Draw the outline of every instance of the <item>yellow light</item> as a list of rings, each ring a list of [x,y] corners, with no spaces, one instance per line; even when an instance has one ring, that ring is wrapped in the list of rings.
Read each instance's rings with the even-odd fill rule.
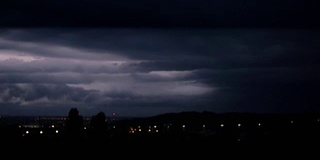
[[[141,132],[141,129],[139,129],[139,132]]]
[[[151,132],[151,129],[148,129],[148,132]]]
[[[158,132],[158,130],[155,131]]]
[[[56,126],[52,125],[51,124],[51,128],[54,128]]]

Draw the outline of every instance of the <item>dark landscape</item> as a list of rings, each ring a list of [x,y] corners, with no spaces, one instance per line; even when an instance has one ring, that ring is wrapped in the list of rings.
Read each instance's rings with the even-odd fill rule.
[[[97,151],[98,148],[102,151],[121,151],[134,152],[140,150],[153,153],[160,148],[164,152],[174,152],[184,150],[184,155],[193,152],[207,154],[213,151],[244,151],[248,150],[262,152],[269,151],[294,150],[300,150],[300,152],[307,148],[318,145],[320,141],[320,114],[310,113],[300,114],[269,114],[247,113],[225,113],[203,112],[192,112],[170,113],[150,117],[136,118],[106,117],[104,112],[100,112],[91,117],[82,117],[76,108],[72,108],[67,116],[63,117],[25,117],[1,116],[1,141],[3,146],[13,147],[22,151],[29,151],[30,148],[40,150],[48,150],[52,151],[52,149],[65,151],[69,148],[81,151]]]

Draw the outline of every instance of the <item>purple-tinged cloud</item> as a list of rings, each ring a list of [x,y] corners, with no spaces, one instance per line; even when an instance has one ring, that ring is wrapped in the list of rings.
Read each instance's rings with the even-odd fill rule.
[[[319,47],[320,35],[318,30],[295,30],[287,29],[281,30],[253,29],[129,29],[85,28],[81,29],[37,28],[25,29],[4,29],[0,33],[0,114],[46,114],[55,113],[64,114],[71,107],[78,107],[85,116],[99,111],[114,112],[129,116],[148,116],[167,112],[190,111],[204,111],[227,112],[232,111],[259,112],[318,111],[319,103],[316,94],[320,88],[318,83],[320,79],[319,63],[320,59]]]

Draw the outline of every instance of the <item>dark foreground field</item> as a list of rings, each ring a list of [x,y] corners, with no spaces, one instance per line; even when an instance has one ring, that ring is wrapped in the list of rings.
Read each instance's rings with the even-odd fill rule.
[[[66,156],[76,158],[91,158],[95,157],[116,158],[168,158],[195,158],[222,157],[247,156],[259,158],[275,158],[281,156],[285,158],[300,156],[305,158],[317,155],[320,148],[320,123],[317,115],[300,116],[285,116],[229,115],[204,115],[196,113],[183,113],[187,115],[168,115],[149,118],[114,121],[101,130],[94,129],[89,126],[85,129],[76,132],[68,130],[64,128],[52,128],[48,129],[42,128],[24,128],[18,124],[6,126],[2,125],[0,129],[0,137],[3,154],[8,154],[11,156],[44,156],[53,157]]]

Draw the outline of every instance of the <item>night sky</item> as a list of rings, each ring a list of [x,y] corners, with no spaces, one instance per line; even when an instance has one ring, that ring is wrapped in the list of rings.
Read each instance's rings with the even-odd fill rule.
[[[319,94],[320,86],[320,38],[319,11],[313,1],[257,1],[252,0],[246,1],[229,0],[223,1],[206,0],[190,1],[152,1],[148,0],[128,1],[124,0],[112,1],[36,1],[10,0],[0,4],[0,115],[67,115],[70,108],[77,107],[82,115],[90,116],[102,111],[108,116],[114,113],[120,116],[150,116],[172,112],[195,111],[210,111],[219,113],[230,112],[278,113],[297,112],[320,112]]]

